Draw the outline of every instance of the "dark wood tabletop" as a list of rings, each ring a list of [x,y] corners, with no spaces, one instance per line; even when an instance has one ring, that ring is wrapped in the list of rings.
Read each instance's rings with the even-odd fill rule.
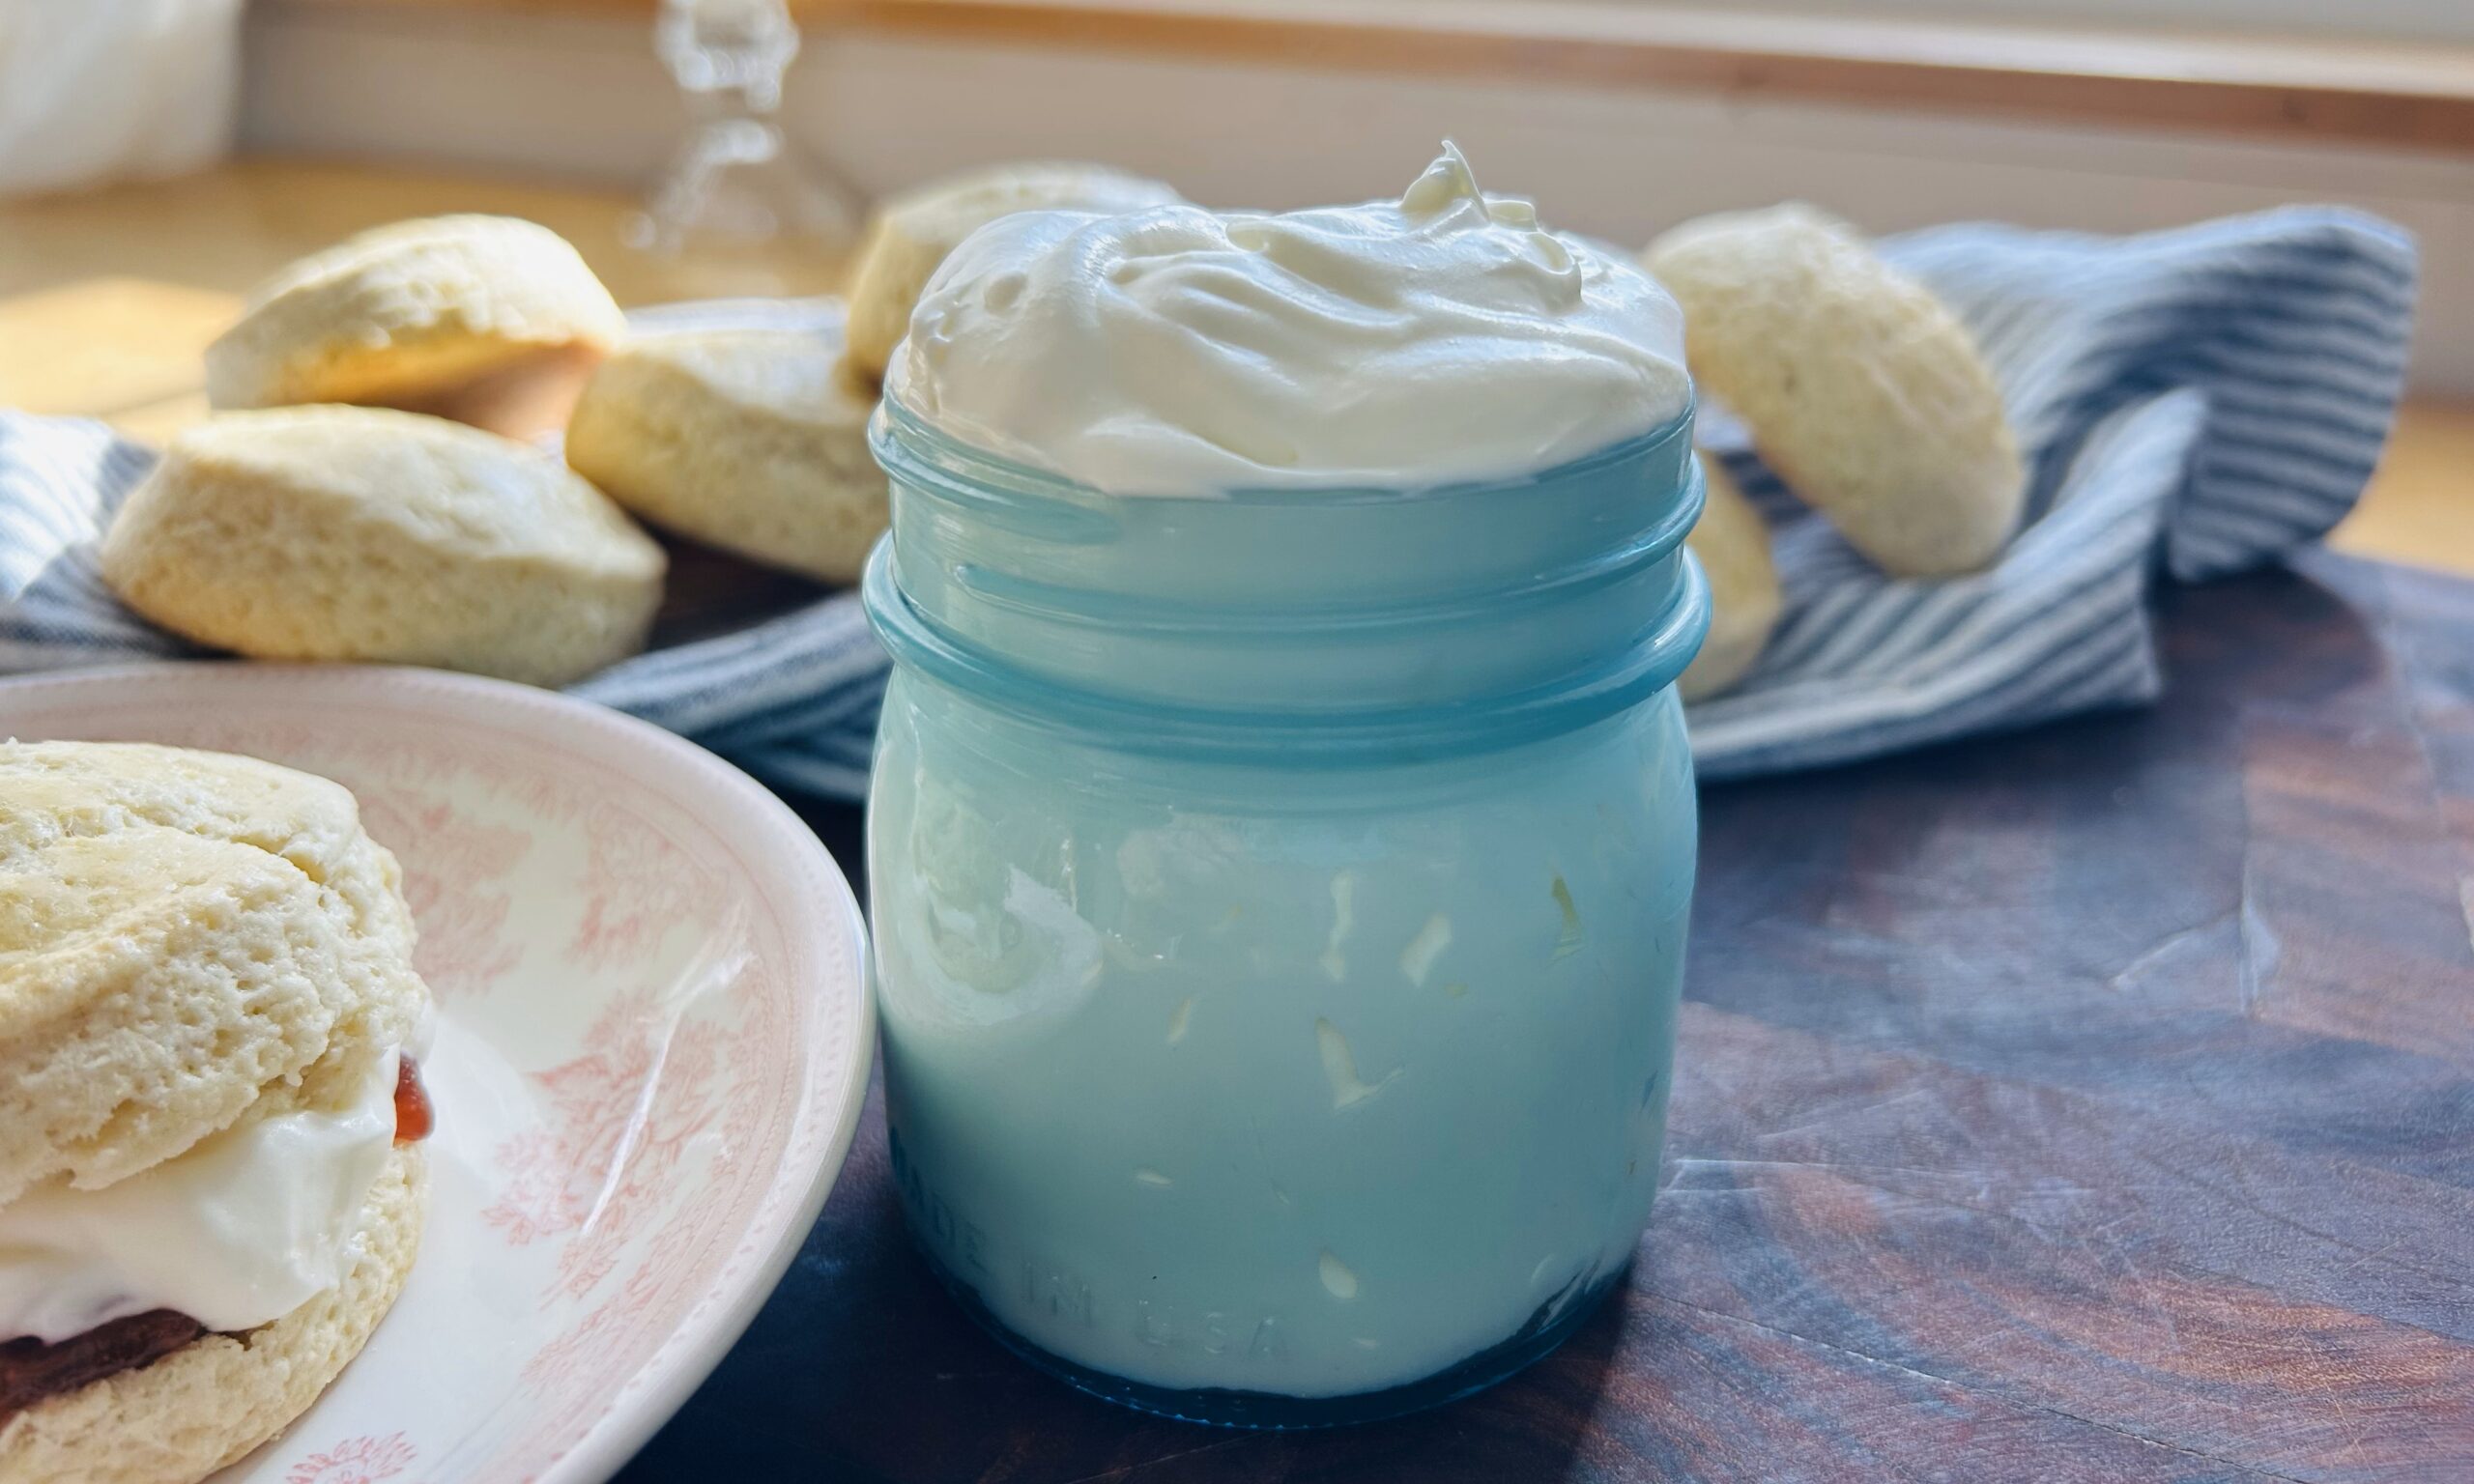
[[[2163,703],[1865,765],[1710,789],[1663,1192],[1626,1287],[1555,1356],[1494,1390],[1427,1415],[1334,1433],[1240,1435],[1154,1420],[1088,1400],[1008,1357],[944,1298],[901,1233],[876,1105],[803,1255],[738,1348],[622,1477],[644,1481],[819,1479],[877,1484],[1595,1481],[2474,1481],[2474,583],[2317,556],[2300,566],[2166,596]],[[855,874],[856,813],[822,807],[809,816]]]

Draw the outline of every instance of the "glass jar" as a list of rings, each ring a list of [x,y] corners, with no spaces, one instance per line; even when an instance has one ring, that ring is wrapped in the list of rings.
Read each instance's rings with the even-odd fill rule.
[[[1009,1347],[1102,1396],[1194,1420],[1280,1427],[1385,1416],[1482,1387],[1552,1349],[1620,1277],[1647,1222],[1657,1175],[1697,838],[1691,764],[1673,685],[1708,627],[1707,590],[1682,543],[1702,503],[1688,418],[1532,478],[1424,491],[1263,491],[1204,499],[1111,497],[973,451],[888,402],[872,432],[892,485],[892,528],[864,579],[869,613],[896,663],[883,706],[867,833],[893,1160],[907,1217],[939,1275]]]

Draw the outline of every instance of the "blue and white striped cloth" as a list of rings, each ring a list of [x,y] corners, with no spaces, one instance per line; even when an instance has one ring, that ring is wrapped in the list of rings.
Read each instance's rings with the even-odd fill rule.
[[[1705,434],[1770,517],[1787,609],[1757,668],[1738,689],[1693,709],[1691,735],[1703,777],[1732,777],[1829,763],[2155,698],[2163,685],[2144,594],[2153,573],[2202,581],[2268,562],[2323,534],[2350,510],[2373,471],[2395,416],[2407,356],[2417,271],[2412,240],[2381,219],[2328,208],[2293,208],[2137,237],[2108,238],[1969,223],[1889,239],[1884,253],[1930,284],[1973,330],[1995,372],[2030,470],[2028,523],[1991,571],[1949,582],[1890,581],[1869,566],[1822,520],[1801,510],[1719,418]]]
[[[2291,209],[2145,236],[2106,238],[1963,224],[1888,240],[1886,253],[1933,285],[1973,328],[1994,366],[2031,467],[2030,521],[1994,569],[1955,581],[1887,580],[1788,497],[1719,414],[1704,430],[1772,521],[1788,608],[1766,654],[1740,689],[1693,708],[1692,742],[1704,776],[1740,776],[1833,762],[2154,698],[2162,683],[2144,593],[2157,573],[2199,581],[2267,562],[2325,532],[2352,507],[2373,467],[2397,409],[2417,273],[2411,240],[2386,222],[2342,210]],[[573,691],[687,735],[784,788],[853,799],[863,792],[885,662],[849,592],[738,632],[645,654],[590,678]],[[152,456],[98,423],[0,413],[0,673],[187,652],[116,605],[94,571],[96,536]],[[814,304],[676,306],[645,317],[662,325],[813,320]]]

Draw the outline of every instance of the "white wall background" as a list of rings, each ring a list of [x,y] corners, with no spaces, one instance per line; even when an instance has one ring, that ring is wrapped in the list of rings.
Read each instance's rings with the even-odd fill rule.
[[[960,165],[1027,156],[1094,157],[1162,177],[1206,204],[1284,207],[1389,193],[1407,182],[1446,133],[1462,143],[1490,188],[1534,196],[1550,222],[1630,243],[1690,214],[1798,197],[1822,203],[1879,232],[1970,216],[2103,231],[2135,231],[2301,200],[2346,202],[2389,216],[2421,236],[2426,278],[2414,375],[2420,389],[2474,396],[2474,158],[1723,99],[1708,95],[1397,76],[1157,57],[813,36],[790,81],[788,111],[797,131],[869,190],[886,190]],[[596,18],[414,8],[267,3],[252,9],[244,141],[263,151],[429,160],[627,183],[656,169],[681,119],[672,85],[650,56],[647,26]]]
[[[2402,41],[2434,40],[2474,41],[2474,5],[2465,0],[1782,0],[1774,9],[1813,14],[1942,18],[2041,25],[2092,24],[2114,28],[2229,29],[2258,32],[2326,34]],[[1655,4],[1658,0],[1604,0],[1611,4]]]

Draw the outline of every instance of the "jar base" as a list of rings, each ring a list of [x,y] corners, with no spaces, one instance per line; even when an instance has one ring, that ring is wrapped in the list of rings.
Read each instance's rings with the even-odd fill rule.
[[[1004,1348],[1036,1368],[1098,1399],[1172,1420],[1241,1430],[1269,1431],[1309,1430],[1383,1420],[1446,1405],[1505,1381],[1556,1350],[1596,1312],[1600,1303],[1622,1281],[1628,1267],[1596,1278],[1583,1290],[1548,1300],[1510,1338],[1424,1379],[1378,1390],[1327,1397],[1300,1397],[1230,1388],[1171,1388],[1131,1381],[1067,1360],[1028,1341],[997,1320],[971,1286],[956,1277],[923,1243],[913,1242],[918,1254],[969,1317]]]

